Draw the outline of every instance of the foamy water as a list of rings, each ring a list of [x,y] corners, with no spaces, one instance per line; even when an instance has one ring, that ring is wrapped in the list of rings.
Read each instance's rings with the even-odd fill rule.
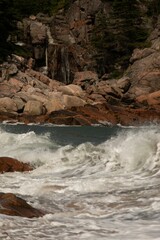
[[[28,240],[51,239],[61,240],[80,239],[88,239],[92,240],[103,239],[124,239],[128,240],[137,239],[141,240],[154,239],[160,239],[160,130],[160,126],[142,126],[137,128],[107,127],[70,127],[7,125],[1,123],[0,130],[0,156],[9,156],[31,164],[34,168],[33,172],[25,173],[6,173],[0,176],[0,192],[11,192],[21,197],[34,207],[45,210],[48,214],[41,218],[30,219],[0,215],[0,239]]]

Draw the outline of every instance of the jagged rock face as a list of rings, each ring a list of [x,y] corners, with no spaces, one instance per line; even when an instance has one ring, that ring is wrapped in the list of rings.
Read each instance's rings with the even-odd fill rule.
[[[45,54],[47,39],[47,29],[46,25],[40,22],[36,18],[32,18],[30,17],[29,19],[25,19],[23,20],[24,36],[24,40],[29,47],[31,48],[33,56],[35,60],[45,62]]]
[[[65,83],[68,84],[72,83],[75,72],[79,71],[88,70],[93,70],[96,64],[93,57],[94,53],[89,46],[90,44],[89,42],[92,29],[93,31],[94,20],[94,16],[100,7],[102,1],[96,0],[91,1],[93,2],[85,1],[75,1],[68,10],[67,13],[61,12],[57,14],[51,23],[50,28],[52,37],[54,40],[54,44],[49,44],[48,51],[48,64],[49,76]]]
[[[86,44],[87,44],[90,39],[90,34],[93,28],[93,27],[95,20],[95,14],[97,13],[101,6],[102,2],[99,0],[91,0],[93,1],[85,0],[81,0],[79,1],[75,1],[71,6],[66,15],[67,16],[67,20],[71,31],[77,43]]]
[[[138,97],[138,96],[155,92],[160,89],[160,23],[157,23],[157,27],[156,28],[152,33],[149,39],[151,43],[151,47],[140,50],[141,49],[135,49],[132,55],[131,60],[132,65],[127,69],[126,75],[130,77],[131,81],[131,87],[128,93],[129,94],[135,96],[133,97]]]
[[[99,0],[88,1],[80,0],[72,3],[70,7],[67,11],[60,10],[55,16],[48,20],[47,16],[45,23],[38,16],[23,20],[24,32],[24,39],[26,43],[30,48],[32,52],[33,56],[36,61],[36,67],[41,67],[42,65],[46,65],[48,69],[48,76],[53,79],[60,81],[66,84],[72,83],[74,76],[74,72],[86,70],[94,70],[96,65],[94,57],[95,51],[91,47],[90,42],[90,38],[95,22],[95,15],[99,10],[102,6],[102,2]]]

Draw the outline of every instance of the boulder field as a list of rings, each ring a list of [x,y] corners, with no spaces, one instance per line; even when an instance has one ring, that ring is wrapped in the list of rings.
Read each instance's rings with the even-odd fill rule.
[[[23,57],[12,54],[6,63],[0,64],[0,121],[23,122],[27,124],[31,122],[38,123],[48,123],[72,125],[87,125],[103,123],[104,124],[108,122],[114,124],[130,125],[141,124],[148,122],[160,122],[160,18],[155,28],[148,39],[149,47],[141,49],[135,49],[130,59],[130,64],[128,68],[124,73],[122,77],[111,80],[107,74],[100,76],[93,70],[85,69],[85,67],[80,70],[77,68],[72,69],[72,78],[68,80],[61,79],[60,75],[49,74],[39,69],[36,71],[33,63],[35,59],[24,59]],[[43,37],[44,34],[37,35],[36,33],[43,30],[43,24],[38,22],[38,20],[29,20],[31,25],[38,26],[35,28],[30,26],[30,32],[33,43],[38,41],[35,36]],[[50,63],[55,63],[55,59],[48,59],[48,72]],[[48,38],[50,36],[45,27],[45,33]],[[63,68],[66,76],[68,69]],[[38,40],[43,42],[43,38]]]
[[[58,81],[51,79],[42,73],[28,68],[23,71],[17,67],[14,62],[1,65],[0,92],[0,122],[5,121],[31,123],[47,123],[73,125],[88,125],[102,123],[104,124],[108,122],[114,124],[130,125],[135,124],[140,124],[151,121],[160,122],[160,68],[156,49],[155,52],[144,58],[139,57],[128,69],[124,76],[119,79],[99,79],[97,73],[90,71],[75,72],[73,83],[66,85]],[[132,60],[137,52],[133,53]],[[140,52],[143,56],[143,51]]]

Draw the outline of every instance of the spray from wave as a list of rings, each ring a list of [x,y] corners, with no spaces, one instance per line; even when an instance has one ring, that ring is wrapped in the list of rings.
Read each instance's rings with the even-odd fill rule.
[[[11,133],[1,129],[0,132],[0,146],[1,144],[0,156],[7,156],[14,157],[22,161],[30,163],[36,167],[43,165],[50,167],[54,165],[54,169],[61,167],[66,169],[70,167],[78,167],[79,171],[85,174],[89,171],[93,174],[94,172],[101,171],[109,172],[114,171],[121,171],[125,172],[138,171],[158,171],[160,164],[160,134],[157,128],[143,128],[138,129],[122,129],[117,134],[103,142],[96,145],[91,142],[82,143],[76,146],[70,144],[63,146],[56,143],[56,139],[50,137],[50,133],[37,134],[33,131],[17,134],[19,133]]]
[[[35,170],[25,173],[6,173],[1,175],[0,191],[18,194],[38,208],[46,210],[50,213],[43,218],[30,220],[26,219],[0,217],[0,227],[1,231],[0,235],[3,239],[6,235],[12,239],[59,239],[91,239],[95,240],[100,239],[113,239],[137,239],[142,240],[147,239],[151,240],[158,239],[159,233],[159,224],[160,202],[159,194],[160,154],[160,135],[159,126],[146,126],[135,128],[112,127],[74,128],[73,127],[61,128],[37,126],[17,126],[13,129],[7,125],[0,128],[0,156],[8,156],[17,158],[21,161],[30,163],[34,166]]]

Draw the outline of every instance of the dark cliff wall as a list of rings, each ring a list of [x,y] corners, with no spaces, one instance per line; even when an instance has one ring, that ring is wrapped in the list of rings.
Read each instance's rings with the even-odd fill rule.
[[[108,0],[69,0],[51,1],[45,1],[45,5],[41,0],[34,0],[32,3],[23,1],[19,1],[12,1],[13,5],[9,3],[8,9],[0,12],[1,23],[0,27],[2,31],[2,26],[7,21],[5,16],[10,16],[10,18],[19,20],[23,16],[27,16],[27,14],[36,14],[37,11],[42,11],[47,15],[41,14],[18,22],[18,29],[13,31],[15,24],[8,23],[8,27],[1,36],[1,44],[0,49],[2,57],[10,51],[20,54],[24,54],[26,58],[33,57],[36,61],[35,67],[38,68],[45,66],[47,68],[49,76],[67,84],[72,82],[75,71],[94,70],[101,76],[106,73],[110,77],[115,77],[123,73],[129,63],[129,59],[135,47],[144,48],[148,45],[147,38],[152,30],[160,12],[160,0],[143,0],[139,1],[135,0],[116,0],[112,1]],[[10,48],[7,49],[6,44],[7,34],[10,34]],[[15,45],[16,41],[22,41],[25,45],[22,47]],[[1,7],[6,4],[6,0],[0,0]],[[25,5],[27,7],[25,12]]]

